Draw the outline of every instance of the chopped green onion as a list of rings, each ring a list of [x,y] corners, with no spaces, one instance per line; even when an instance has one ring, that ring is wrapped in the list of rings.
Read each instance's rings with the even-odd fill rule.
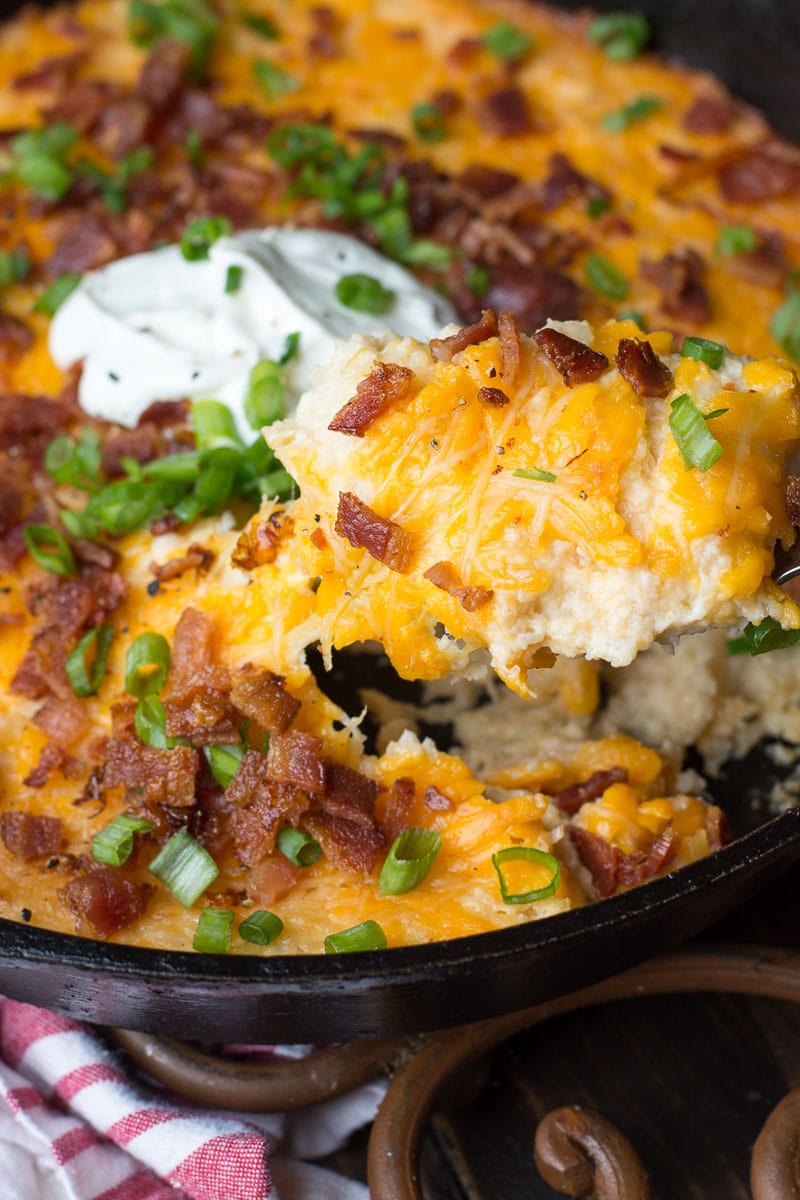
[[[188,130],[185,140],[185,148],[190,161],[193,166],[199,168],[203,166],[205,161],[205,156],[202,135],[199,129],[193,127]]]
[[[300,331],[294,331],[287,334],[281,354],[278,360],[279,365],[284,366],[288,364],[298,353],[301,336]]]
[[[708,413],[704,414],[704,418],[707,422],[720,417],[728,413],[731,410],[728,408],[720,408]]]
[[[394,291],[384,287],[377,278],[360,272],[340,277],[335,287],[335,295],[339,302],[346,307],[359,311],[378,315],[387,312],[394,304],[397,297]]]
[[[131,855],[134,843],[134,834],[150,832],[154,829],[153,823],[124,812],[114,818],[93,837],[91,851],[92,859],[116,867],[123,865]]]
[[[646,17],[638,12],[615,12],[595,17],[588,29],[588,37],[600,46],[608,57],[616,61],[629,61],[637,57],[646,46],[650,39],[650,28]]]
[[[244,269],[241,265],[235,264],[231,264],[227,269],[224,290],[225,294],[235,294],[240,290]]]
[[[114,173],[103,172],[87,161],[77,165],[79,171],[95,178],[98,184],[100,193],[108,209],[116,213],[123,213],[127,207],[127,191],[129,183],[134,176],[147,170],[153,164],[154,152],[150,146],[142,145],[118,162]]]
[[[131,0],[128,7],[128,29],[131,40],[137,45],[147,47],[165,38],[182,42],[191,48],[194,75],[199,76],[205,71],[219,24],[219,18],[206,0],[163,0],[159,3],[154,3],[149,0]]]
[[[277,849],[295,865],[301,867],[307,867],[312,865],[321,857],[322,849],[319,843],[307,832],[286,825],[278,834],[276,840]]]
[[[142,472],[145,478],[177,483],[191,483],[195,481],[200,471],[203,456],[201,452],[196,450],[177,453],[149,463],[142,464]]]
[[[97,521],[83,512],[66,509],[59,509],[59,518],[67,531],[73,538],[87,538],[94,539],[99,534],[99,527]]]
[[[336,933],[328,935],[324,940],[324,950],[326,954],[334,954],[370,950],[377,950],[386,948],[388,943],[382,927],[375,920],[368,920],[357,925]]]
[[[199,516],[218,512],[230,497],[234,487],[240,452],[233,448],[222,446],[208,451],[203,455],[201,471],[190,493],[172,505],[172,511],[181,521],[188,522],[195,520]]]
[[[41,293],[33,304],[34,311],[41,312],[49,316],[53,316],[81,282],[81,275],[74,273],[63,273],[56,278],[54,282]]]
[[[13,283],[23,281],[30,272],[30,260],[27,250],[23,247],[19,247],[9,252],[0,251],[0,287],[5,287]]]
[[[228,787],[236,775],[243,757],[244,751],[241,745],[235,744],[220,744],[203,747],[203,751],[215,780],[224,788]]]
[[[795,645],[800,641],[800,629],[786,630],[773,617],[767,617],[758,624],[748,623],[742,632],[741,636],[728,641],[727,650],[730,655],[745,653],[754,656]]]
[[[12,139],[11,148],[15,156],[22,160],[31,158],[48,157],[58,160],[63,159],[78,141],[80,135],[76,128],[65,122],[57,122],[53,124],[30,130]]]
[[[619,321],[629,320],[637,324],[642,331],[646,331],[646,321],[644,316],[639,310],[624,310],[619,313],[617,317]]]
[[[800,361],[800,291],[793,291],[776,311],[773,316],[769,327],[771,335],[786,353],[796,360]]]
[[[587,199],[586,206],[587,215],[592,219],[596,219],[609,211],[611,207],[611,201],[605,196],[598,195],[596,196],[591,196]]]
[[[527,904],[547,898],[555,894],[560,883],[560,867],[558,861],[553,855],[531,847],[519,846],[510,846],[492,854],[492,863],[498,876],[503,901],[508,904]],[[502,868],[504,863],[523,862],[531,863],[550,872],[551,878],[545,886],[520,893],[511,892]]]
[[[414,889],[424,881],[441,847],[441,835],[435,830],[416,828],[406,830],[398,836],[392,844],[379,876],[379,896],[391,896],[403,894]]]
[[[715,249],[718,254],[724,256],[732,256],[751,251],[756,249],[759,243],[759,239],[752,227],[742,224],[720,228],[716,242]]]
[[[412,124],[416,134],[422,141],[430,143],[442,141],[447,133],[444,115],[439,107],[432,103],[421,103],[414,106],[411,111]]]
[[[263,15],[243,10],[238,11],[238,18],[240,22],[263,39],[272,41],[277,39],[279,35],[279,31],[271,19]]]
[[[662,100],[653,96],[643,96],[620,109],[607,114],[601,119],[601,123],[608,132],[621,132],[627,130],[631,125],[643,120],[662,108],[663,104]]]
[[[142,699],[137,703],[134,714],[134,723],[137,734],[142,742],[148,747],[161,750],[171,749],[177,744],[175,739],[168,736],[166,732],[166,716],[163,704],[157,696],[149,696]]]
[[[57,484],[67,485],[86,491],[95,491],[99,486],[99,480],[102,458],[99,435],[95,429],[83,429],[77,443],[71,438],[65,435],[58,436],[48,445],[44,458],[44,467]]]
[[[165,684],[168,676],[170,664],[170,647],[165,637],[159,633],[148,631],[137,636],[128,648],[125,667],[125,689],[130,695],[140,698],[160,693]]]
[[[509,21],[500,21],[491,27],[483,36],[481,40],[485,49],[495,57],[505,61],[516,61],[529,51],[533,45],[533,38],[522,32]]]
[[[113,625],[103,624],[92,629],[82,637],[66,659],[65,668],[66,674],[75,695],[81,698],[96,694],[104,679],[110,650],[114,635]]]
[[[467,286],[472,294],[478,298],[482,297],[488,289],[490,282],[490,274],[487,267],[480,265],[471,265],[467,272],[466,279]]]
[[[13,174],[36,194],[49,201],[59,201],[74,183],[74,171],[63,161],[78,139],[78,131],[66,123],[57,123],[53,125],[32,130],[13,139],[11,148],[16,158],[16,164]]]
[[[167,485],[160,483],[118,481],[104,487],[92,496],[84,512],[84,516],[95,520],[108,532],[115,536],[119,536],[139,528],[169,507],[170,493]]]
[[[190,908],[205,890],[218,876],[220,870],[205,848],[191,837],[185,828],[181,828],[164,845],[149,867],[150,872],[163,883],[184,907]]]
[[[284,924],[276,915],[266,910],[257,910],[238,925],[238,933],[241,938],[250,943],[262,946],[268,945],[276,939],[284,929]]]
[[[629,286],[625,276],[617,266],[605,257],[598,254],[592,254],[585,260],[584,269],[588,282],[601,294],[613,300],[624,300],[628,294]]]
[[[73,173],[63,164],[55,159],[43,156],[27,158],[18,164],[16,172],[21,181],[35,194],[52,203],[61,200],[73,183]]]
[[[726,351],[725,346],[707,339],[696,337],[686,337],[681,348],[681,356],[701,361],[713,369],[718,369],[722,364]]]
[[[551,472],[534,468],[527,469],[517,469],[512,474],[516,477],[537,481],[550,483],[557,481],[557,475]]]
[[[75,571],[76,563],[72,550],[61,532],[50,524],[34,524],[24,526],[23,537],[28,551],[39,566],[57,575],[68,575]]]
[[[232,910],[213,907],[206,907],[200,915],[193,938],[193,948],[196,952],[205,953],[228,953],[230,949],[231,930],[233,924],[234,914]]]
[[[427,267],[433,270],[445,270],[457,255],[457,251],[429,239],[415,239],[403,254],[399,256],[403,262],[407,264]]]
[[[191,421],[197,445],[200,450],[232,447],[237,448],[241,446],[241,440],[237,432],[234,417],[228,406],[217,400],[198,400],[191,405]]]
[[[201,261],[208,258],[211,245],[222,237],[229,236],[233,230],[228,218],[221,216],[209,216],[194,220],[186,228],[181,236],[180,245],[182,256],[188,261]]]
[[[684,394],[671,401],[669,424],[686,470],[695,467],[702,472],[706,471],[718,461],[722,454],[722,446],[712,435],[708,428],[706,419],[688,394]]]
[[[259,60],[252,63],[252,74],[255,81],[268,101],[275,101],[300,89],[302,85],[300,80],[285,71],[274,63],[264,60]]]
[[[285,417],[285,389],[281,365],[273,360],[265,359],[258,362],[251,371],[244,400],[244,409],[245,415],[252,428],[257,430]]]

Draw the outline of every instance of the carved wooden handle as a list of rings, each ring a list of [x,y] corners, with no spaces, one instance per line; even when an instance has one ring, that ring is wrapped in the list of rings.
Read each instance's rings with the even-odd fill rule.
[[[754,1200],[800,1200],[800,1087],[789,1093],[775,1108],[766,1122],[754,1146],[751,1164],[751,1188]]]
[[[534,1149],[537,1167],[544,1180],[556,1190],[568,1196],[593,1200],[651,1200],[651,1190],[642,1165],[631,1143],[612,1123],[595,1110],[574,1106],[553,1110],[542,1119],[536,1130]]]

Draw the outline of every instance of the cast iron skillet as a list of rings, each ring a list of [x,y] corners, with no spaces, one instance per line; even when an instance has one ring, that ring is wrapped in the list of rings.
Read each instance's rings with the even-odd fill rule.
[[[407,1034],[503,1014],[584,986],[697,933],[743,901],[780,872],[800,861],[800,808],[765,821],[764,806],[749,804],[753,796],[766,797],[777,771],[769,757],[760,752],[745,765],[734,764],[730,779],[714,792],[734,816],[734,829],[744,835],[723,850],[681,871],[595,905],[503,931],[425,946],[331,957],[244,958],[155,951],[99,942],[0,920],[0,990],[8,996],[58,1009],[85,1020],[186,1038],[245,1041],[322,1042]],[[800,107],[794,101],[800,46],[800,10],[792,0],[673,0],[637,0],[656,28],[659,47],[674,58],[712,70],[742,97],[763,108],[781,131],[800,140]],[[605,10],[621,8],[619,0],[594,5]],[[18,6],[0,0],[0,17]]]

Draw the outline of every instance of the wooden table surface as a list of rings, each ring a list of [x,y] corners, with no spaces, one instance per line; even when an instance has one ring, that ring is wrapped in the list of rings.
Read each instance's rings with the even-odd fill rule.
[[[436,1115],[429,1125],[421,1157],[421,1183],[425,1200],[555,1200],[559,1194],[543,1182],[532,1160],[534,1128],[545,1112],[562,1105],[579,1104],[597,1108],[628,1136],[647,1167],[655,1200],[749,1200],[749,1164],[753,1142],[770,1112],[791,1088],[800,1086],[800,1005],[760,998],[702,994],[619,1001],[554,1019],[510,1040],[492,1053],[488,1083],[473,1101],[454,1113]],[[731,941],[800,949],[800,870],[795,870],[702,937],[700,942]],[[366,1179],[366,1130],[344,1150],[327,1160],[329,1165],[356,1178]]]

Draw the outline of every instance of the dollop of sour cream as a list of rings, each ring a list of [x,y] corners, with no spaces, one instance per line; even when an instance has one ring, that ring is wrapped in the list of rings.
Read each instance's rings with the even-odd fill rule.
[[[154,400],[216,398],[232,410],[239,433],[247,440],[254,436],[242,407],[251,370],[263,358],[279,360],[288,334],[300,333],[297,352],[286,366],[287,409],[291,413],[316,368],[328,362],[338,341],[356,333],[380,333],[387,329],[425,340],[456,318],[449,304],[402,267],[353,238],[325,231],[273,227],[219,239],[211,246],[208,259],[187,262],[176,245],[122,259],[87,275],[54,316],[49,333],[50,352],[59,367],[84,360],[78,396],[87,413],[129,427]],[[384,313],[375,315],[343,306],[334,291],[341,276],[364,273],[378,280],[396,297]],[[240,270],[238,291],[225,292],[231,266]]]

